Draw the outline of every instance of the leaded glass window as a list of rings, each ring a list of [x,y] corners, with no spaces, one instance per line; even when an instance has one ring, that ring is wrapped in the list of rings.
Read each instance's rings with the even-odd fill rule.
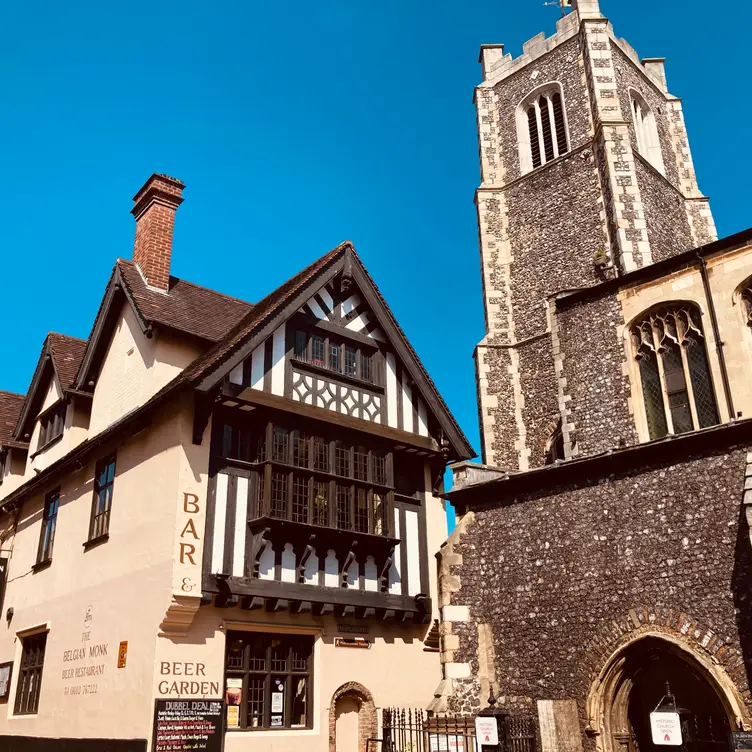
[[[658,439],[670,433],[679,434],[715,425],[719,422],[719,418],[707,355],[700,311],[694,304],[679,304],[655,309],[631,327],[631,332],[636,358],[639,363],[642,392],[650,439]]]

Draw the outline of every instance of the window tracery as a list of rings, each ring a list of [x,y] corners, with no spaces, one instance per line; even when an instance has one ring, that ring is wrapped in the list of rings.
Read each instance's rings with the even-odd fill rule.
[[[638,152],[656,169],[664,175],[665,171],[655,116],[645,99],[635,91],[631,91],[631,105]]]
[[[661,438],[670,433],[678,434],[715,425],[719,422],[719,418],[706,350],[700,312],[693,304],[676,304],[655,309],[634,324],[631,329],[635,357],[639,364],[644,406],[651,440]]]
[[[747,325],[752,327],[752,276],[741,286],[741,296],[745,311]]]

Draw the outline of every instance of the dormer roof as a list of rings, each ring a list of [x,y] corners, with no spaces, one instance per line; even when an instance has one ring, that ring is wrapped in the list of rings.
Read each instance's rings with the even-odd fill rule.
[[[25,399],[25,395],[4,391],[0,391],[0,449],[11,447],[27,448],[28,442],[19,442],[13,438],[13,433],[18,421]]]
[[[44,400],[46,386],[50,378],[54,379],[61,394],[66,397],[74,388],[74,382],[86,349],[87,341],[58,333],[50,332],[46,338],[28,391],[23,403],[12,437],[17,441],[28,442],[26,435],[30,436],[33,431],[33,423]]]

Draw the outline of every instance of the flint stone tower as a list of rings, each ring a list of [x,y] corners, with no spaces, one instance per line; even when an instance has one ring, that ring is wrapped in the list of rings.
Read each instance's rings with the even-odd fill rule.
[[[476,195],[479,229],[486,332],[475,354],[484,463],[511,470],[527,470],[544,464],[563,452],[563,436],[568,457],[577,443],[567,424],[567,406],[558,391],[555,325],[549,313],[549,302],[564,291],[587,287],[717,239],[708,200],[698,189],[680,100],[668,92],[663,58],[640,59],[628,42],[617,39],[597,0],[573,0],[573,11],[558,21],[556,34],[548,38],[540,34],[523,45],[523,54],[515,59],[503,53],[503,45],[484,45],[481,50],[483,81],[475,91],[482,181]]]

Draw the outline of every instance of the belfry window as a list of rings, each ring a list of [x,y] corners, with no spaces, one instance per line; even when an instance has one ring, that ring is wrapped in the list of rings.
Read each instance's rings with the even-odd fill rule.
[[[656,121],[654,114],[643,97],[633,90],[631,96],[631,106],[638,152],[656,169],[664,175],[665,171]]]
[[[659,439],[670,433],[679,434],[718,424],[719,418],[706,350],[699,309],[691,304],[677,304],[655,309],[632,326],[631,333],[636,359],[639,365],[643,397],[650,439]]]
[[[562,94],[558,85],[551,85],[524,101],[518,110],[518,134],[520,145],[521,171],[525,173],[555,159],[569,151],[569,147]]]

